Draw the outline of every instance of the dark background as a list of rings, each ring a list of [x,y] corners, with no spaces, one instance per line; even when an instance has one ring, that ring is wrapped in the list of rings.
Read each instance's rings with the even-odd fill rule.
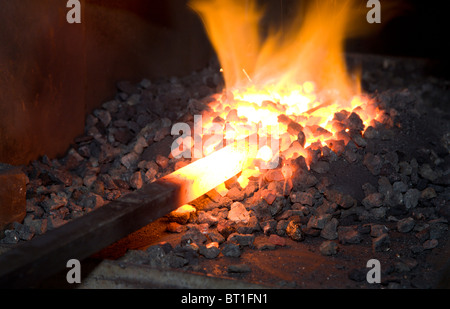
[[[370,37],[357,40],[350,40],[347,45],[347,49],[351,52],[369,53],[387,55],[406,57],[417,57],[431,59],[437,62],[434,68],[434,73],[449,78],[450,66],[449,58],[450,52],[450,24],[450,6],[448,1],[403,0],[404,9],[399,11],[397,16],[385,23],[382,16],[382,26],[381,31],[370,36]],[[380,0],[381,6],[388,1]]]
[[[355,0],[362,15],[357,18],[363,22],[362,26],[366,27],[371,32],[364,37],[346,40],[346,51],[352,53],[360,53],[375,54],[404,57],[415,57],[431,59],[437,62],[433,73],[450,78],[450,67],[448,59],[450,54],[450,37],[449,33],[450,13],[450,6],[449,1],[401,0],[380,0],[382,10],[381,19],[381,24],[373,24],[369,25],[365,22],[366,14],[371,9],[366,7],[367,0]],[[317,0],[260,0],[260,3],[266,7],[268,14],[266,18],[268,23],[276,26],[280,24],[280,20],[287,24],[290,18],[298,13],[298,5],[312,3]]]

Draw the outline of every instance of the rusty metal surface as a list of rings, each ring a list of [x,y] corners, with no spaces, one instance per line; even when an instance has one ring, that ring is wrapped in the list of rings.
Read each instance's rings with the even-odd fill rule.
[[[253,289],[268,288],[268,287],[240,280],[207,276],[182,271],[166,269],[158,269],[143,265],[138,265],[122,263],[115,261],[109,261],[105,260],[98,265],[82,282],[77,288],[84,289],[132,289],[141,288],[190,289]]]

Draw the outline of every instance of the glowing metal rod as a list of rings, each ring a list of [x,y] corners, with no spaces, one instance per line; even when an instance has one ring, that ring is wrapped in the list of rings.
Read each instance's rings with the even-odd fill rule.
[[[67,270],[66,263],[72,259],[82,260],[86,258],[183,205],[206,193],[237,174],[249,164],[256,155],[256,147],[250,143],[251,139],[247,138],[247,143],[236,142],[219,150],[212,154],[178,170],[164,177],[110,203],[43,235],[21,244],[0,256],[0,286],[9,288],[38,287],[42,281],[62,271]]]
[[[248,166],[252,158],[256,157],[256,148],[249,144],[243,145],[238,142],[235,144],[229,145],[215,152],[208,156],[194,162],[158,180],[159,183],[170,183],[179,186],[179,199],[180,206],[192,201],[216,187],[236,175]]]

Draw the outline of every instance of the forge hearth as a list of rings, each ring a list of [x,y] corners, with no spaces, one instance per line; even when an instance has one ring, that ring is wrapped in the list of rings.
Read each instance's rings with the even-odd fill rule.
[[[27,27],[35,19],[32,12],[45,12],[56,0],[38,4],[23,0],[30,6],[26,12],[11,1],[5,5],[7,31],[0,31],[12,44],[0,47],[0,79],[6,83],[0,92],[2,100],[0,158],[15,166],[0,163],[0,287],[67,288],[253,288],[449,288],[450,157],[449,80],[436,73],[436,61],[401,57],[373,56],[367,53],[349,53],[345,48],[363,43],[358,37],[372,35],[381,29],[368,18],[366,5],[356,1],[200,0],[130,1],[81,0],[83,24],[69,25],[60,10],[53,10],[39,26],[30,27],[37,39],[20,38],[21,28],[13,23],[19,15]],[[383,5],[383,23],[408,12],[403,4]],[[69,49],[67,32],[73,34],[71,42],[81,50]],[[80,275],[76,263],[81,262],[81,279],[70,278],[70,274]]]
[[[448,254],[449,187],[448,182],[448,123],[445,119],[446,111],[432,105],[437,102],[427,97],[430,93],[448,95],[447,82],[422,75],[424,63],[399,59],[350,55],[349,63],[364,63],[363,85],[368,85],[367,92],[386,113],[385,124],[367,131],[358,142],[348,142],[339,153],[324,148],[315,162],[309,168],[301,158],[296,160],[297,168],[288,191],[275,168],[242,188],[235,177],[226,182],[224,191],[212,190],[190,203],[192,207],[185,211],[172,212],[97,253],[91,258],[95,263],[91,275],[86,275],[85,287],[98,287],[102,284],[124,284],[118,278],[127,277],[126,270],[143,272],[166,271],[195,276],[201,282],[202,275],[224,279],[215,284],[227,286],[226,279],[234,281],[267,287],[300,288],[316,288],[375,287],[366,281],[367,261],[378,258],[382,268],[380,287],[397,288],[431,288],[446,284],[445,270]],[[84,136],[78,138],[65,157],[51,160],[45,157],[21,169],[27,176],[27,215],[22,223],[15,223],[2,233],[2,250],[8,251],[21,244],[46,235],[50,231],[73,221],[190,163],[189,159],[176,159],[170,156],[170,146],[177,137],[170,134],[170,125],[206,108],[212,94],[222,91],[223,83],[213,62],[209,68],[182,78],[144,80],[138,85],[123,81],[118,84],[116,97],[88,116]],[[129,286],[182,287],[184,283],[166,283],[140,279]],[[57,278],[42,282],[42,287],[63,283]],[[159,102],[170,102],[169,108],[162,110]],[[394,87],[386,76],[396,78]]]

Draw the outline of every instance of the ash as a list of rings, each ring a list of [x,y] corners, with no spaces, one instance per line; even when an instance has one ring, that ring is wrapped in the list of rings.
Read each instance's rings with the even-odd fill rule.
[[[161,219],[171,240],[154,243],[142,250],[129,250],[119,261],[161,268],[175,268],[187,271],[265,283],[269,286],[288,287],[433,288],[442,282],[442,267],[447,258],[450,182],[449,82],[425,74],[426,63],[397,59],[351,55],[348,63],[363,63],[363,88],[384,112],[383,122],[358,134],[348,135],[348,143],[334,151],[327,147],[309,146],[313,160],[309,169],[303,156],[289,162],[296,169],[289,189],[277,176],[278,170],[268,171],[261,180],[250,182],[246,188],[241,188],[236,177],[226,182],[227,192],[224,196],[213,190],[191,203],[197,210],[181,216],[170,214]],[[56,159],[43,158],[23,168],[29,179],[27,186],[27,215],[22,223],[15,223],[1,235],[0,244],[8,245],[30,240],[98,208],[189,163],[188,159],[174,159],[169,154],[174,138],[170,133],[172,124],[180,121],[189,122],[206,107],[212,94],[223,92],[223,81],[214,60],[210,67],[185,77],[150,81],[146,79],[137,84],[125,81],[118,83],[115,97],[87,116],[85,134],[75,140],[64,158]],[[366,261],[377,258],[382,264],[381,284],[371,285],[366,280]],[[343,126],[355,131],[354,123],[361,123],[357,115],[338,115]],[[276,259],[291,255],[297,257],[278,264]],[[304,261],[312,256],[317,262]],[[444,256],[436,262],[432,256]],[[269,262],[271,271],[263,271]]]

